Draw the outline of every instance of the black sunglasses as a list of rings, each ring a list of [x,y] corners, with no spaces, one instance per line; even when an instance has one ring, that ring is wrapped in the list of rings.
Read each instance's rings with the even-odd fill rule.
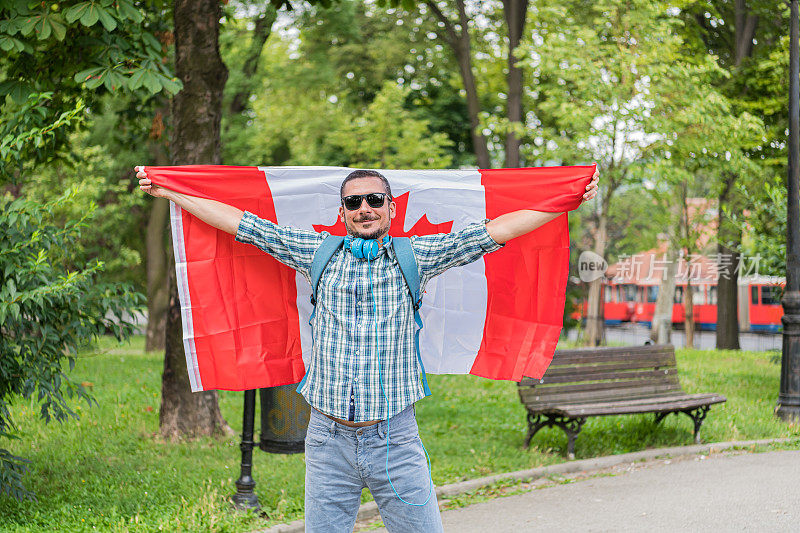
[[[372,208],[378,208],[384,206],[385,198],[390,195],[386,193],[367,193],[369,194],[357,195],[350,195],[342,198],[342,202],[345,208],[350,211],[359,209],[362,204],[362,200],[366,199],[368,205]]]

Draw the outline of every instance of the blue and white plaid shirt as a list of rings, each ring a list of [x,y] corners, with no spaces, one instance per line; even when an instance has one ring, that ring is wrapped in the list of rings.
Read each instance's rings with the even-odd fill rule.
[[[382,247],[375,261],[360,260],[341,247],[333,256],[319,281],[313,331],[313,350],[305,381],[300,391],[311,406],[326,414],[347,420],[350,402],[355,400],[353,421],[378,420],[393,416],[424,396],[414,341],[415,325],[412,299],[391,245]],[[422,291],[430,279],[452,267],[468,264],[501,247],[488,233],[484,222],[471,223],[459,232],[410,237],[418,266]],[[315,252],[328,234],[277,225],[246,211],[241,221],[235,238],[239,242],[253,244],[282,263],[302,273],[310,283],[310,270]],[[388,404],[379,383],[378,355]]]

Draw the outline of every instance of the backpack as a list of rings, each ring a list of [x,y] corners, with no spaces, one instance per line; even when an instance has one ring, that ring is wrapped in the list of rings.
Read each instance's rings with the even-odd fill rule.
[[[402,275],[411,294],[416,326],[415,331],[415,350],[420,368],[424,394],[427,396],[431,395],[419,349],[419,332],[423,326],[419,311],[421,306],[420,281],[417,265],[410,239],[406,237],[393,237],[392,242],[394,250]],[[341,247],[344,241],[344,237],[340,236],[329,235],[315,252],[310,271],[312,293],[310,300],[314,308],[308,322],[312,323],[316,310],[318,284],[324,271],[335,252]],[[298,386],[298,391],[305,381],[305,376]]]

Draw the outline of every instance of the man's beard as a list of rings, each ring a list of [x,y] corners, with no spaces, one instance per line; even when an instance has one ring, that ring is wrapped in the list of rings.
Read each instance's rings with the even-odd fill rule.
[[[366,232],[360,232],[350,227],[347,227],[348,234],[356,238],[368,239],[376,239],[382,235],[387,233],[390,228],[390,222],[385,225],[386,226],[381,226],[373,230]]]

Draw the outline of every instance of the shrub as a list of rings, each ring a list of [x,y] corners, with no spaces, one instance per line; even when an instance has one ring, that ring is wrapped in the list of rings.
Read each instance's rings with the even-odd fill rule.
[[[0,197],[0,438],[19,438],[19,431],[10,416],[9,405],[15,398],[34,399],[39,405],[41,418],[48,422],[54,419],[60,422],[78,415],[69,407],[70,400],[94,401],[83,386],[71,380],[66,371],[73,369],[78,350],[91,344],[101,335],[110,334],[122,341],[133,333],[132,313],[141,309],[145,297],[126,284],[101,282],[97,276],[105,266],[98,260],[78,265],[70,250],[91,220],[94,205],[80,219],[59,227],[53,219],[53,212],[74,200],[78,190],[73,188],[57,199],[42,205],[23,198]],[[34,497],[22,484],[26,461],[0,448],[0,492],[19,499]]]

